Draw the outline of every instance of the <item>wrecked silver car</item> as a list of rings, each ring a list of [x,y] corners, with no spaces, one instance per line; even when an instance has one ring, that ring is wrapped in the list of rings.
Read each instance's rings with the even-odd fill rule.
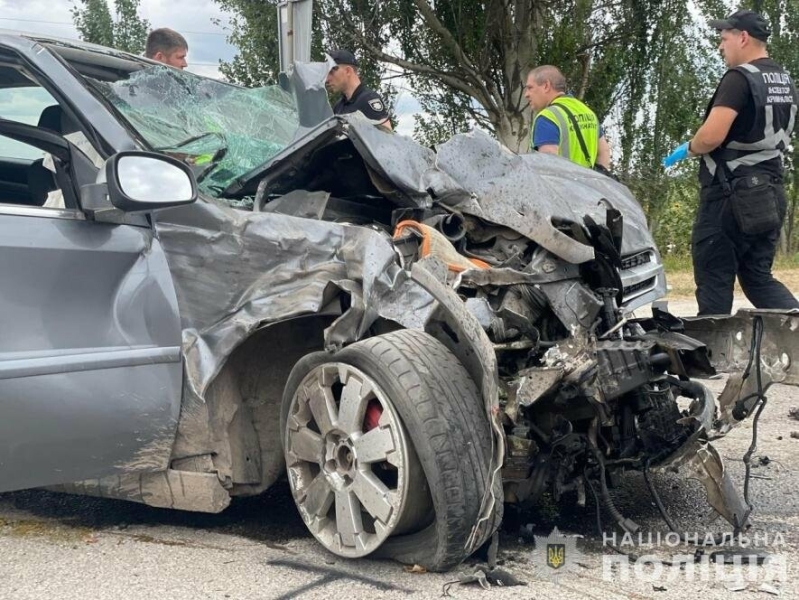
[[[456,136],[434,151],[355,118],[326,117],[318,100],[298,107],[283,90],[248,90],[184,73],[124,53],[74,42],[0,35],[1,84],[42,110],[26,118],[0,119],[0,136],[47,155],[1,160],[0,243],[0,491],[37,487],[137,501],[154,506],[220,512],[237,496],[260,494],[286,473],[297,508],[311,533],[329,550],[344,557],[385,556],[437,570],[451,569],[492,537],[501,522],[504,503],[533,504],[544,494],[593,490],[625,530],[636,526],[615,509],[606,485],[611,470],[679,467],[705,484],[711,506],[737,529],[745,527],[750,509],[737,493],[710,442],[753,412],[764,391],[750,377],[735,376],[719,400],[691,376],[713,373],[711,359],[739,369],[739,352],[760,335],[740,325],[737,341],[714,353],[700,340],[724,330],[724,323],[685,322],[657,309],[650,318],[636,319],[632,313],[665,293],[664,271],[641,209],[625,187],[604,176],[548,155],[514,155],[480,132]],[[768,366],[769,373],[796,378],[789,357]],[[781,315],[781,327],[795,327],[797,316]]]

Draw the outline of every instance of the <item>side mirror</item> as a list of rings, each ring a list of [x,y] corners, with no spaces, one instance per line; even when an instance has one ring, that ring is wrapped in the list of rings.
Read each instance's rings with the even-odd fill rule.
[[[195,202],[198,196],[196,179],[188,165],[171,157],[150,152],[126,151],[112,156],[106,163],[106,181],[108,188],[108,196],[113,206],[125,212],[142,212],[184,205]]]

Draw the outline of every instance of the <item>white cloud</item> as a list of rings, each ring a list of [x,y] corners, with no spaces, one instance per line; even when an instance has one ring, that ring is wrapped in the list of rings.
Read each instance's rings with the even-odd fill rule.
[[[415,122],[414,116],[423,113],[419,112],[417,113],[405,113],[401,115],[397,114],[397,118],[398,122],[396,130],[399,134],[409,137],[413,137]]]
[[[214,1],[182,0],[141,0],[140,15],[149,21],[152,27],[169,27],[183,34],[189,44],[188,60],[192,71],[207,76],[219,76],[217,67],[219,60],[231,60],[236,53],[236,48],[227,43],[225,27],[229,25],[229,14],[222,11]],[[71,9],[74,5],[73,0],[0,0],[0,28],[72,39],[78,39],[78,33],[72,22]],[[113,12],[113,0],[108,0],[109,5]],[[218,26],[214,21],[219,20]]]
[[[423,113],[422,108],[417,99],[412,96],[406,89],[402,89],[397,96],[394,106],[394,112],[398,121],[397,132],[403,135],[412,136],[415,124],[414,116]]]

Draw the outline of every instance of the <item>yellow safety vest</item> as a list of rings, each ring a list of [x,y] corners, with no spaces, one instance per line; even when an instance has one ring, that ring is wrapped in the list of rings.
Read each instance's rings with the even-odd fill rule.
[[[533,131],[535,126],[535,122],[540,118],[548,119],[558,127],[560,134],[560,141],[558,147],[559,155],[585,167],[592,168],[596,161],[598,151],[599,129],[599,122],[594,112],[581,101],[570,96],[559,96],[546,108],[537,114],[533,123]],[[573,114],[579,126],[588,155],[587,159],[582,149],[579,139],[572,122],[564,108]],[[531,145],[533,138],[531,130]]]

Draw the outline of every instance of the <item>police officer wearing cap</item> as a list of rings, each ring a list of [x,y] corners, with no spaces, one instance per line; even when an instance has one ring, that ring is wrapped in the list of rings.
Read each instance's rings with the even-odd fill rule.
[[[790,309],[799,308],[799,303],[787,288],[773,277],[771,270],[786,212],[786,200],[783,185],[783,156],[789,144],[797,110],[797,92],[790,76],[783,67],[768,57],[766,45],[770,30],[763,17],[752,11],[740,10],[721,20],[709,22],[721,35],[720,50],[729,69],[724,75],[707,107],[704,122],[690,141],[683,144],[664,159],[663,164],[668,167],[689,156],[700,157],[700,201],[692,233],[692,254],[699,314],[729,314],[732,308],[735,278],[737,277],[746,296],[756,308]]]
[[[326,79],[326,87],[333,92],[340,93],[343,97],[332,107],[335,115],[360,112],[369,119],[391,130],[391,125],[385,104],[378,94],[364,85],[361,81],[358,72],[358,61],[350,51],[340,49],[331,51],[328,55],[335,64],[330,70]]]

